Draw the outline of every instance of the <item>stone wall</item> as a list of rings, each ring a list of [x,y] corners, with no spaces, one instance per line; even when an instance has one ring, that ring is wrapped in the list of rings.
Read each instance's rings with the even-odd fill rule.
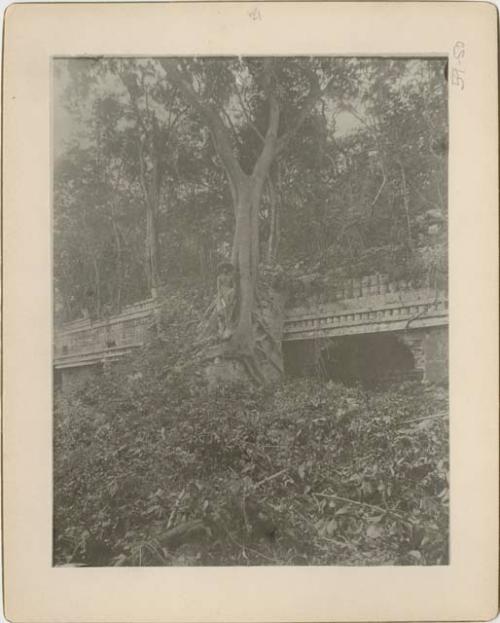
[[[75,390],[81,387],[94,376],[99,373],[100,367],[98,364],[88,366],[83,366],[63,368],[54,370],[54,389],[64,392]]]
[[[377,334],[379,339],[386,335],[388,340],[396,339],[410,350],[413,360],[413,370],[401,370],[401,380],[408,378],[417,378],[432,383],[446,383],[448,379],[448,332],[446,326],[414,329]],[[285,373],[290,376],[321,376],[323,372],[321,364],[321,353],[330,347],[341,344],[344,350],[349,348],[349,340],[353,340],[353,348],[358,348],[363,336],[355,336],[284,342],[283,348],[285,367]],[[366,339],[367,348],[371,347],[368,333]]]
[[[410,348],[414,357],[416,369],[422,372],[423,380],[433,383],[446,383],[448,379],[448,328],[444,326],[442,327],[431,327],[423,329],[417,329],[398,334],[400,339]]]
[[[437,384],[446,383],[448,379],[448,330],[447,326],[412,329],[405,331],[398,331],[376,334],[381,338],[385,335],[395,338],[407,347],[413,356],[414,364],[414,373],[408,375],[408,370],[402,371],[401,380],[405,378],[419,378],[428,382]],[[358,345],[363,336],[355,335],[336,338],[324,338],[283,342],[283,350],[285,375],[294,377],[301,376],[317,377],[326,374],[321,364],[321,353],[335,344],[349,345],[349,340],[357,340]],[[82,366],[55,370],[54,384],[56,388],[66,391],[82,385],[94,375],[99,372],[100,366],[96,364],[91,366]]]
[[[447,383],[449,372],[449,354],[448,331],[447,327],[430,329],[426,334],[424,342],[424,348],[426,359],[426,380],[433,383]]]

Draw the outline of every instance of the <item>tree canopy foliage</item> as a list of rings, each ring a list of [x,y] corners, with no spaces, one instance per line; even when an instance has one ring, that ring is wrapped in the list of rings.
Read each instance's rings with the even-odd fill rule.
[[[55,282],[62,315],[66,320],[80,316],[84,309],[96,317],[148,296],[158,289],[189,281],[214,289],[218,263],[232,260],[235,231],[235,181],[239,172],[250,176],[262,156],[272,116],[270,102],[275,101],[276,141],[263,178],[256,216],[258,264],[291,272],[317,271],[338,277],[392,271],[406,277],[431,280],[446,278],[447,89],[444,60],[335,58],[285,58],[279,59],[241,58],[131,59],[69,59],[56,63],[56,161],[54,186]]]

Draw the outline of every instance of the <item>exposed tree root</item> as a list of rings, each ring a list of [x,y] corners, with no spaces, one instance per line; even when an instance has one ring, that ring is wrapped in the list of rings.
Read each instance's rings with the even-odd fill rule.
[[[226,316],[222,320],[215,300],[207,309],[199,326],[199,337],[196,342],[201,360],[206,361],[209,384],[213,387],[220,383],[228,383],[248,380],[256,386],[260,386],[283,375],[284,371],[281,353],[281,336],[284,314],[283,305],[279,305],[280,297],[271,295],[265,297],[256,295],[257,306],[252,313],[252,327],[249,333],[239,331],[235,323],[235,315],[238,309],[238,299],[234,304],[233,314],[229,316],[233,321]]]

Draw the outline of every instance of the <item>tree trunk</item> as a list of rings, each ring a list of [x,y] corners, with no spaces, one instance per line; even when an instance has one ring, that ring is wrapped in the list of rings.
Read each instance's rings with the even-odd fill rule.
[[[139,177],[146,208],[146,227],[145,246],[146,270],[149,290],[152,298],[157,298],[160,283],[159,274],[159,255],[158,218],[163,172],[161,160],[164,147],[160,135],[160,127],[155,112],[149,110],[147,92],[145,92],[146,98],[146,111],[141,111],[138,104],[137,83],[134,77],[122,72],[121,79],[130,96],[130,100],[137,124],[137,140],[139,167]]]
[[[146,172],[146,165],[144,153],[144,147],[140,138],[139,143],[139,154],[140,176],[146,210],[146,237],[145,241],[146,259],[146,265],[148,277],[148,285],[150,292],[152,298],[157,298],[160,282],[159,277],[159,264],[158,255],[159,251],[158,236],[158,218],[161,184],[162,178],[159,160],[160,156],[155,146],[152,156],[153,160],[153,170],[149,176]]]
[[[409,205],[409,193],[406,182],[406,177],[404,168],[402,163],[398,162],[400,168],[401,176],[402,196],[405,213],[407,229],[407,235],[408,245],[411,250],[413,250],[413,244],[411,227]]]
[[[115,210],[113,203],[111,207],[112,215],[112,226],[115,239],[116,255],[116,276],[115,305],[115,309],[118,314],[121,310],[121,299],[123,283],[123,257],[121,240],[121,236],[116,219]]]
[[[206,370],[210,387],[216,387],[223,383],[239,382],[250,379],[254,384],[263,384],[280,378],[283,373],[281,342],[284,319],[284,297],[272,288],[265,288],[262,284],[258,285],[259,243],[259,231],[258,222],[263,183],[262,177],[253,175],[244,177],[235,189],[236,203],[234,207],[236,220],[232,254],[232,263],[237,275],[237,310],[236,319],[227,339],[218,344],[209,354],[210,362]]]
[[[225,382],[253,381],[258,384],[272,381],[282,376],[283,372],[281,345],[284,317],[284,297],[270,284],[259,283],[258,277],[259,257],[259,210],[264,183],[277,156],[284,148],[292,135],[302,124],[322,92],[316,75],[310,71],[311,88],[294,123],[292,130],[278,137],[278,130],[280,119],[280,108],[274,83],[273,62],[270,58],[263,61],[262,85],[269,105],[267,132],[262,136],[263,146],[250,176],[244,172],[234,152],[231,136],[218,111],[197,92],[176,59],[164,58],[160,61],[170,81],[177,86],[186,100],[200,115],[210,130],[214,147],[224,167],[234,203],[235,225],[230,272],[226,266],[218,278],[218,286],[222,282],[224,286],[218,289],[215,314],[223,312],[223,324],[230,322],[219,334],[218,344],[206,353],[209,363],[207,369],[209,385],[213,387]],[[236,283],[234,297],[227,293],[234,277]],[[274,240],[272,246],[275,252],[277,241],[277,221],[275,220]],[[228,300],[234,307],[228,310]]]
[[[93,257],[94,278],[95,288],[95,297],[94,312],[96,318],[100,318],[101,314],[101,292],[100,273],[98,263],[95,257]]]
[[[267,243],[267,263],[273,265],[276,260],[279,242],[280,227],[279,216],[279,202],[271,173],[268,178],[269,204],[269,235]]]
[[[158,245],[157,210],[156,206],[148,203],[146,210],[146,249],[148,273],[149,288],[152,298],[156,298],[158,293],[159,281],[158,256]]]

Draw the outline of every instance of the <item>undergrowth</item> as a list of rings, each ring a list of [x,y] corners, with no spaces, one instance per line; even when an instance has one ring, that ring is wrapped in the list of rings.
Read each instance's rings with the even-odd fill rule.
[[[102,372],[99,378],[80,390],[57,396],[55,408],[54,487],[54,564],[109,565],[395,565],[448,564],[448,448],[447,391],[422,384],[409,383],[376,392],[313,379],[289,380],[263,391],[238,386],[208,393],[198,373],[178,367],[163,346],[151,346],[138,358]]]

